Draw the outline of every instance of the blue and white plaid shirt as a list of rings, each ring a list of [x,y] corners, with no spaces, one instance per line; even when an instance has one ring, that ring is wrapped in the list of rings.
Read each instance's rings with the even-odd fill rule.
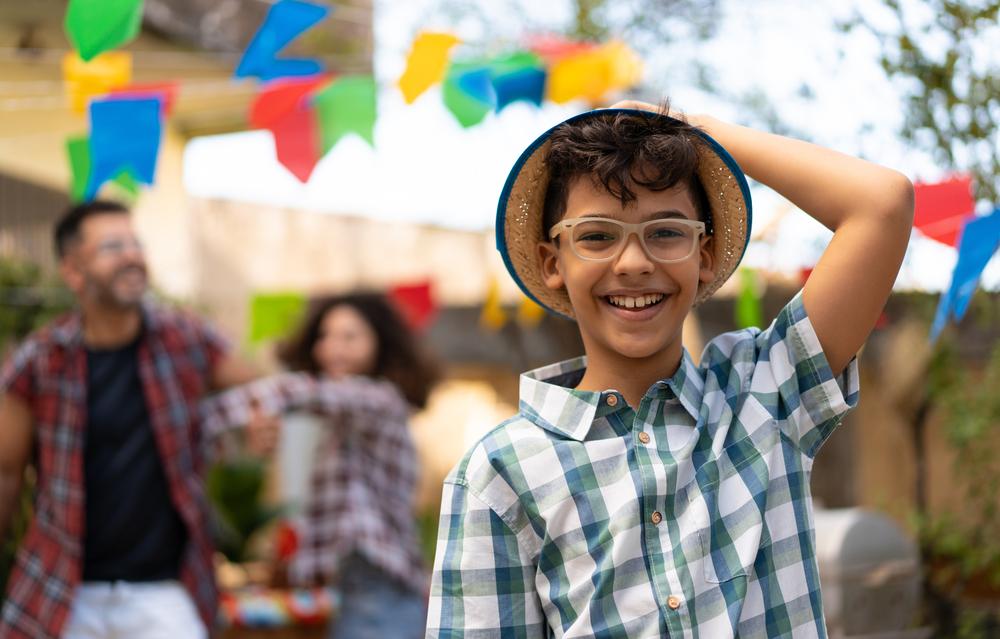
[[[634,411],[618,391],[591,392],[574,390],[586,367],[582,358],[531,371],[521,377],[519,414],[492,431],[467,453],[446,480],[426,637],[674,637],[719,639],[727,637],[826,637],[816,559],[810,478],[814,455],[859,397],[856,359],[839,378],[832,373],[799,296],[794,297],[767,330],[752,329],[724,334],[708,343],[700,367],[686,353],[674,377],[653,384]]]

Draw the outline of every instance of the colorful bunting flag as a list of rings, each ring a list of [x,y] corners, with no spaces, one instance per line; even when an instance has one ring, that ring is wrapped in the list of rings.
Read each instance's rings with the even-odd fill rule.
[[[408,325],[414,330],[420,332],[426,330],[433,320],[437,312],[437,306],[433,297],[432,284],[430,280],[417,283],[396,285],[391,288],[388,295],[402,314]]]
[[[308,96],[332,79],[332,75],[320,74],[315,76],[280,79],[266,84],[252,103],[248,119],[252,126],[269,130],[274,138],[277,160],[284,166],[301,182],[306,183],[321,157],[320,130],[315,111],[308,101]]]
[[[159,98],[163,106],[163,116],[168,117],[172,112],[180,85],[176,82],[159,82],[153,83],[130,84],[126,86],[112,89],[108,92],[108,96],[121,99],[152,98]]]
[[[90,175],[90,160],[89,137],[85,136],[67,138],[65,146],[71,174],[71,183],[70,192],[71,198],[75,203],[84,200]],[[113,178],[113,181],[129,199],[133,198],[138,194],[139,185],[126,169],[120,172]]]
[[[406,102],[412,103],[429,88],[444,79],[451,49],[460,42],[459,38],[449,33],[421,32],[414,41],[408,56],[406,67],[398,83]]]
[[[501,305],[499,284],[495,278],[492,278],[488,286],[486,296],[480,317],[480,325],[484,328],[491,331],[498,331],[506,324],[507,316]]]
[[[132,58],[129,52],[108,52],[100,55],[88,62],[74,52],[69,52],[63,58],[62,67],[65,86],[70,105],[74,112],[81,114],[85,113],[87,105],[93,97],[105,94],[117,88],[124,87],[130,82],[132,70]]]
[[[552,65],[549,73],[547,87],[549,99],[557,103],[563,103],[576,99],[584,99],[593,104],[599,103],[608,91],[627,88],[638,82],[641,76],[641,63],[638,58],[624,43],[613,41],[598,47],[560,59]]]
[[[307,305],[305,296],[301,293],[289,292],[287,293],[258,293],[251,298],[250,309],[250,317],[249,340],[251,344],[256,344],[265,340],[284,337],[297,325],[304,313]]]
[[[763,326],[763,314],[759,292],[759,284],[757,274],[753,269],[744,267],[739,269],[740,279],[740,291],[736,301],[735,312],[736,325],[740,328],[759,327]]]
[[[157,97],[136,99],[115,99],[95,100],[90,103],[90,117],[91,129],[89,141],[90,173],[83,199],[92,199],[102,184],[126,170],[138,181],[150,186],[154,181],[157,158],[161,135],[162,103]]]
[[[328,151],[346,134],[355,133],[374,147],[374,129],[376,118],[376,85],[373,77],[369,75],[339,76],[327,86],[319,90],[312,98],[316,112],[321,136],[321,149],[324,154]]]
[[[1000,246],[1000,206],[990,214],[982,217],[975,217],[965,223],[960,236],[957,261],[949,288],[942,294],[931,331],[931,340],[935,341],[951,316],[958,322],[963,318],[973,295],[978,285],[981,273]]]
[[[478,124],[494,109],[495,101],[493,94],[491,75],[489,69],[470,63],[456,63],[451,66],[442,86],[442,97],[444,104],[464,129]]]
[[[936,183],[922,183],[918,182],[914,184],[915,205],[914,216],[914,227],[927,237],[951,246],[955,246],[959,232],[965,220],[974,214],[971,176],[956,176],[950,179]]]
[[[254,77],[264,81],[291,76],[310,76],[322,72],[322,66],[318,61],[310,59],[277,58],[277,54],[302,33],[326,17],[329,12],[328,7],[299,0],[278,0],[270,9],[263,23],[248,46],[235,71],[235,78]]]
[[[526,296],[522,296],[517,312],[517,321],[520,326],[527,328],[533,328],[537,327],[547,314],[543,307],[536,303]]]
[[[70,0],[65,14],[64,28],[68,37],[82,60],[89,61],[103,52],[114,49],[125,44],[134,38],[139,32],[143,10],[143,0]]]

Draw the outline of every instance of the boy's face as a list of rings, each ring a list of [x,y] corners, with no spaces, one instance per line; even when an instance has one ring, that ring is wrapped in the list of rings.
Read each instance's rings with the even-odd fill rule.
[[[693,304],[700,282],[710,282],[714,275],[710,240],[700,237],[694,254],[680,262],[664,263],[653,260],[645,251],[636,234],[627,237],[625,246],[613,260],[600,262],[581,259],[572,251],[567,233],[562,233],[556,242],[541,242],[539,248],[545,285],[553,289],[565,288],[571,301],[588,357],[593,362],[611,362],[636,359],[663,358],[666,366],[680,358],[682,324]],[[638,198],[624,207],[619,199],[585,176],[570,183],[564,220],[581,217],[605,217],[628,223],[639,223],[653,219],[671,217],[698,221],[698,215],[686,184],[662,191],[653,191],[635,184],[631,186]]]

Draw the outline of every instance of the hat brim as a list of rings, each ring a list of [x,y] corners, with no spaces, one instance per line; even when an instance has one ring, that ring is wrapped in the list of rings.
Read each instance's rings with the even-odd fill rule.
[[[506,268],[525,295],[549,311],[571,319],[575,316],[566,289],[550,289],[543,281],[537,245],[542,239],[542,219],[549,174],[546,162],[550,137],[559,127],[588,119],[625,114],[676,120],[665,115],[630,109],[600,109],[576,115],[551,128],[531,143],[514,164],[505,183],[498,205],[496,225],[496,243]],[[752,219],[752,206],[749,187],[745,175],[731,155],[715,140],[699,129],[693,129],[706,144],[699,146],[699,166],[697,172],[707,194],[712,216],[715,277],[709,282],[700,284],[694,304],[698,305],[710,297],[732,275],[742,258],[749,242]]]

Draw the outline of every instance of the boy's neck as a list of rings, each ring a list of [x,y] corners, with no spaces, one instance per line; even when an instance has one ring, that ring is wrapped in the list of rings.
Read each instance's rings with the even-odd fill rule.
[[[624,358],[617,353],[607,354],[599,351],[587,353],[587,367],[584,375],[577,387],[578,390],[595,391],[604,391],[613,388],[621,393],[630,407],[637,408],[643,397],[652,385],[658,381],[671,378],[680,367],[682,350],[681,345],[677,344],[676,348],[671,348],[657,356],[643,359]]]

